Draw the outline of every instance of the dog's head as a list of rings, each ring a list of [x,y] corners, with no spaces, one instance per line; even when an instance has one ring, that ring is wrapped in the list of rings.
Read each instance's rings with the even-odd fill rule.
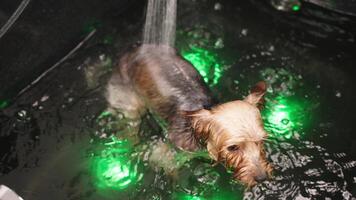
[[[243,100],[238,100],[218,105],[209,110],[204,109],[191,113],[192,121],[192,126],[197,137],[204,140],[207,145],[207,149],[212,159],[216,161],[225,163],[226,167],[233,169],[235,178],[245,184],[251,186],[267,178],[270,174],[272,170],[265,157],[263,141],[267,138],[267,133],[264,129],[260,111],[261,104],[266,90],[266,84],[260,81],[251,91],[251,93]]]

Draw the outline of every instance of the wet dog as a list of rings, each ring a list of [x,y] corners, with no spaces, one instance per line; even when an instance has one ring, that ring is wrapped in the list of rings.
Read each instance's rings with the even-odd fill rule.
[[[138,121],[147,110],[156,114],[165,120],[168,124],[168,138],[178,149],[189,151],[196,151],[205,147],[213,160],[223,163],[234,172],[234,178],[249,186],[267,178],[271,171],[271,167],[266,160],[264,150],[263,143],[267,135],[263,125],[260,112],[258,108],[263,99],[266,88],[265,82],[259,82],[245,99],[228,102],[223,104],[215,105],[208,88],[199,74],[193,66],[179,55],[174,49],[166,46],[150,45],[141,45],[123,56],[115,67],[107,88],[107,97],[110,107],[121,112],[128,118]]]

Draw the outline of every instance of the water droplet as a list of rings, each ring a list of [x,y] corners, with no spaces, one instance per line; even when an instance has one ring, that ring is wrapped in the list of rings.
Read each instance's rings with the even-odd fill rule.
[[[18,112],[18,116],[22,118],[26,117],[27,113],[25,110],[22,110]]]
[[[218,38],[217,41],[216,41],[214,46],[216,47],[214,48],[220,49],[224,47],[224,44],[222,38]]]
[[[275,50],[275,47],[272,45],[271,45],[268,50],[272,52],[273,51]]]
[[[214,7],[215,8],[213,9],[218,11],[222,9],[222,5],[219,3],[215,3]]]
[[[19,110],[21,111],[17,112],[17,117],[18,121],[25,122],[27,122],[31,120],[31,118],[29,114],[26,110]]]
[[[247,36],[248,32],[248,29],[242,29],[241,33],[243,36]]]
[[[99,54],[99,59],[102,61],[104,61],[106,57],[106,55],[105,54],[101,54],[100,56]]]
[[[40,101],[43,102],[49,99],[49,96],[48,95],[44,95],[41,99]]]

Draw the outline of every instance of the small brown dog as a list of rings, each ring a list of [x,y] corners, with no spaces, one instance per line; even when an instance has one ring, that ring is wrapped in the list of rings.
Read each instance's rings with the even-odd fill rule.
[[[258,181],[265,180],[272,170],[265,158],[263,143],[267,136],[258,107],[263,98],[266,88],[265,82],[261,82],[257,84],[249,95],[243,100],[238,100],[218,105],[214,105],[208,88],[199,74],[191,64],[176,53],[174,49],[166,46],[150,45],[143,45],[122,56],[119,63],[115,68],[107,87],[107,99],[112,109],[117,109],[130,119],[139,119],[148,110],[157,114],[168,122],[168,136],[171,142],[178,148],[189,151],[195,151],[201,148],[206,148],[211,158],[218,162],[222,162],[234,171],[234,178],[249,186],[254,185]]]

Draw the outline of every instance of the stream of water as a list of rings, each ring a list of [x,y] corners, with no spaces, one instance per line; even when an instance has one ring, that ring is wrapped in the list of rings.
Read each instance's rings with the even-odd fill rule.
[[[144,27],[143,44],[152,44],[174,46],[175,41],[176,23],[177,0],[149,0],[148,3],[146,13],[146,19]]]

